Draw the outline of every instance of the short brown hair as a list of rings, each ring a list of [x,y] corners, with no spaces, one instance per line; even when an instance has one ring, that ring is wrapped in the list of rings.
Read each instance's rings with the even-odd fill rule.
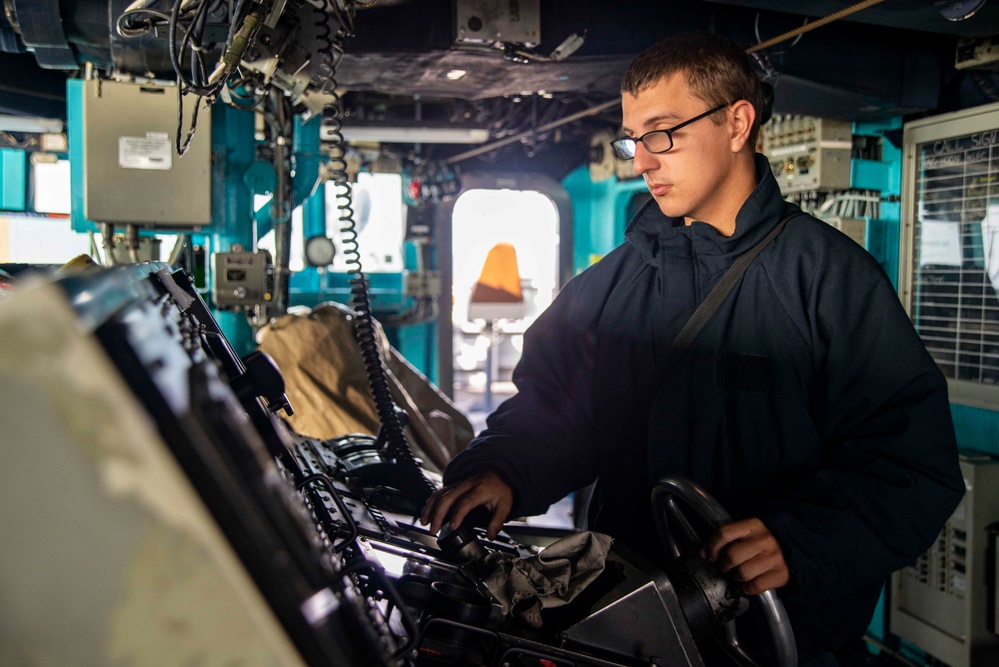
[[[764,101],[764,94],[749,57],[741,47],[727,38],[711,33],[686,33],[669,38],[642,51],[630,64],[621,83],[621,92],[634,95],[664,79],[680,72],[686,73],[688,84],[693,94],[712,107],[728,104],[744,99],[751,103],[756,111],[756,117],[748,139],[749,144],[755,151]]]

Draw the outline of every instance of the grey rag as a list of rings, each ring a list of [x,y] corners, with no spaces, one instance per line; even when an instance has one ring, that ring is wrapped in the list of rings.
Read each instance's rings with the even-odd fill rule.
[[[612,540],[610,536],[594,532],[574,533],[551,544],[539,554],[526,559],[498,552],[489,553],[483,562],[492,571],[483,582],[500,605],[505,616],[513,610],[535,629],[542,626],[541,609],[556,607],[569,603],[603,571]]]

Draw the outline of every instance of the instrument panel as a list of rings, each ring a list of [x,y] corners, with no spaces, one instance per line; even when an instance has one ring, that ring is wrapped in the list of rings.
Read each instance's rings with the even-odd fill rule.
[[[512,523],[492,541],[479,527],[433,536],[418,523],[420,490],[406,488],[415,476],[399,467],[420,464],[418,459],[399,460],[375,436],[350,434],[323,441],[293,433],[279,415],[289,407],[279,373],[265,370],[266,358],[237,358],[188,276],[158,263],[118,267],[86,276],[68,277],[13,296],[0,312],[0,331],[42,329],[67,332],[58,349],[31,350],[44,337],[18,336],[19,350],[0,355],[0,373],[25,396],[48,391],[46,400],[9,401],[3,420],[26,440],[5,471],[1,503],[13,508],[17,483],[34,469],[32,452],[51,449],[55,459],[84,462],[60,469],[60,474],[90,480],[93,493],[67,497],[81,527],[118,536],[89,545],[90,560],[101,564],[101,591],[126,590],[135,576],[157,584],[138,596],[145,613],[124,614],[126,595],[96,606],[86,596],[67,600],[66,584],[31,553],[83,553],[78,540],[71,544],[42,529],[65,510],[47,503],[22,508],[6,542],[21,549],[0,565],[1,579],[24,578],[26,594],[46,602],[51,623],[33,636],[15,631],[27,623],[25,607],[0,607],[13,634],[0,636],[9,654],[27,655],[67,641],[62,622],[77,607],[89,609],[83,637],[107,637],[88,655],[73,646],[78,664],[105,664],[116,657],[105,652],[128,618],[131,658],[161,661],[166,654],[181,661],[192,653],[162,647],[179,628],[204,635],[194,654],[227,661],[242,649],[275,664],[442,665],[703,665],[697,643],[713,629],[686,619],[705,598],[690,577],[670,575],[616,546],[608,552],[602,573],[569,603],[542,609],[540,627],[507,613],[485,584],[484,557],[496,554],[526,562],[567,533]],[[85,371],[79,362],[18,365],[18,357],[63,359],[67,349],[82,350],[102,371]],[[30,423],[75,424],[65,435],[33,443]],[[185,568],[168,544],[181,534],[198,556]],[[175,599],[176,612],[168,624],[156,607]],[[44,478],[39,487],[57,497],[64,483]],[[227,618],[240,618],[239,633],[213,627]],[[119,511],[144,517],[130,533]],[[421,467],[419,477],[439,486],[440,477]],[[166,542],[145,543],[151,531],[166,534]],[[199,609],[218,608],[209,620],[198,621]],[[103,387],[103,395],[83,388],[88,383]]]

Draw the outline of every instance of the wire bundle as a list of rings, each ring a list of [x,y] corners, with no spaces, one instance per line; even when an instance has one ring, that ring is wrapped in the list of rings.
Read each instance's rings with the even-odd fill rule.
[[[260,26],[260,6],[246,0],[236,0],[221,57],[213,70],[209,70],[209,55],[219,45],[207,39],[206,32],[210,17],[228,16],[231,0],[176,0],[168,11],[154,7],[167,0],[136,0],[120,16],[115,27],[122,37],[134,38],[166,30],[168,53],[178,83],[179,107],[176,146],[179,155],[184,155],[190,146],[197,126],[198,111],[204,98],[213,103],[225,86],[228,79],[237,68],[243,53]],[[197,96],[190,128],[183,142],[184,110],[183,97],[189,93]]]
[[[255,4],[246,0],[237,0],[230,19],[229,12],[231,0],[176,0],[168,10],[154,8],[167,0],[136,0],[120,16],[116,25],[118,34],[126,38],[134,38],[166,31],[170,61],[179,82],[189,91],[203,97],[218,94],[224,81],[223,72],[231,73],[233,66],[209,73],[207,54],[215,49],[217,44],[206,39],[206,29],[209,24],[209,17],[215,17],[216,21],[223,19],[230,23],[225,43],[225,54],[231,50],[241,27],[250,15],[250,5]]]

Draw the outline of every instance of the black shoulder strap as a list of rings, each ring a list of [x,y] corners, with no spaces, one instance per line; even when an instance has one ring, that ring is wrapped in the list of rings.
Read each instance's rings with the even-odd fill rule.
[[[681,358],[706,325],[712,320],[718,309],[732,291],[754,259],[780,234],[791,219],[804,213],[798,210],[785,213],[773,230],[755,246],[737,258],[709,294],[695,311],[674,340],[669,350],[668,365],[670,367]]]

